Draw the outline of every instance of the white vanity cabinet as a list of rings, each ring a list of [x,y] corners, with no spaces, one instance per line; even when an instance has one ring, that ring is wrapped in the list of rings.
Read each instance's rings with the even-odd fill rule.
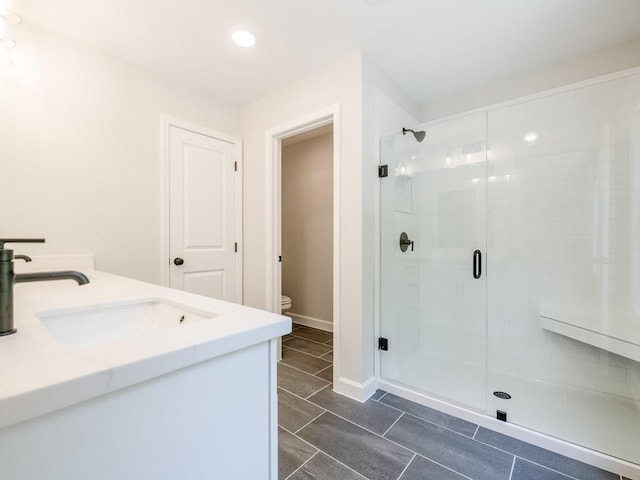
[[[163,297],[215,311],[218,315],[210,326],[202,321],[191,329],[169,334],[155,332],[148,340],[143,337],[86,348],[60,348],[38,324],[37,316],[28,314],[53,305],[38,304],[36,297],[46,300],[58,295],[35,295],[32,306],[22,303],[17,334],[0,340],[0,377],[6,380],[0,387],[0,477],[4,480],[199,480],[276,480],[277,476],[276,338],[290,331],[290,321],[281,316],[108,275],[96,274],[94,285],[112,286],[113,298],[135,286],[143,288],[136,295]],[[86,303],[93,294],[87,289],[75,304]],[[44,287],[64,291],[59,284]],[[19,356],[11,366],[11,352]]]

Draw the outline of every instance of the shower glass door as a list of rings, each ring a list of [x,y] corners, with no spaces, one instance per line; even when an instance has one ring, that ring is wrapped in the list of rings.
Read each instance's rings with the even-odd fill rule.
[[[381,352],[380,379],[402,385],[484,412],[486,408],[486,291],[485,268],[486,236],[486,114],[482,112],[429,126],[424,140],[419,142],[410,134],[398,134],[383,139],[381,145],[382,163],[387,165],[388,176],[381,179],[381,337],[388,340],[388,350]]]

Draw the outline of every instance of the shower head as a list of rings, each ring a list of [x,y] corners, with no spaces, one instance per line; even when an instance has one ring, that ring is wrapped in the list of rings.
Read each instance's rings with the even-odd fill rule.
[[[403,128],[402,132],[404,136],[407,132],[412,132],[415,138],[418,142],[422,142],[424,139],[426,135],[426,131],[415,131],[411,129]]]

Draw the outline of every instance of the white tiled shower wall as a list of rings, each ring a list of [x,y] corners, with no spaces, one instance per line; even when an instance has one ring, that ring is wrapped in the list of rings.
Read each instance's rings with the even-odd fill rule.
[[[638,204],[640,153],[635,146],[640,136],[640,76],[635,75],[495,110],[488,112],[487,243],[488,384],[489,412],[507,409],[513,422],[639,463],[640,451],[634,446],[640,421],[640,363],[541,329],[538,314],[552,312],[562,320],[615,336],[615,322],[635,323],[626,340],[640,339],[637,280],[640,275],[636,261],[638,250]],[[508,391],[514,399],[507,402],[490,397],[492,390]],[[525,141],[526,134],[537,133],[536,141]]]
[[[519,375],[534,375],[537,379],[574,385],[636,400],[640,398],[637,362],[540,330],[537,317],[541,310],[549,309],[577,317],[595,317],[605,333],[608,321],[618,316],[634,317],[639,293],[634,287],[640,274],[632,262],[640,244],[637,234],[638,185],[633,174],[640,164],[639,152],[632,152],[633,136],[640,136],[638,117],[640,113],[640,77],[633,76],[489,112],[488,119],[490,147],[488,170],[488,298],[490,354],[489,366]],[[536,131],[538,138],[532,145],[524,141],[524,135]]]
[[[427,125],[427,140],[422,144],[400,135],[382,142],[383,161],[388,161],[391,179],[381,182],[382,279],[381,328],[395,348],[380,359],[383,377],[494,415],[497,409],[507,411],[511,422],[640,464],[636,433],[640,430],[640,363],[540,328],[539,313],[554,312],[569,321],[615,336],[615,322],[626,321],[631,341],[640,338],[640,74],[490,110],[486,114],[486,132],[482,132],[483,113]],[[485,284],[471,279],[469,249],[481,248],[486,257]],[[416,243],[415,253],[398,253],[398,234],[405,229]],[[409,181],[390,183],[400,162],[412,175]],[[491,394],[495,391],[508,391],[514,399],[502,401]],[[407,209],[406,189],[413,200]],[[466,158],[465,151],[479,152]]]

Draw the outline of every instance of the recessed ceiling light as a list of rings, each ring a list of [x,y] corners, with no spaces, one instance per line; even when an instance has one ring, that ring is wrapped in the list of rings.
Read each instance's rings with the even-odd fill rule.
[[[244,30],[237,30],[232,33],[232,38],[235,43],[240,46],[245,47],[249,47],[253,46],[256,42],[255,36],[251,32]]]
[[[536,132],[530,132],[526,134],[525,133],[523,140],[528,144],[534,144],[537,140],[539,136],[540,135]]]

